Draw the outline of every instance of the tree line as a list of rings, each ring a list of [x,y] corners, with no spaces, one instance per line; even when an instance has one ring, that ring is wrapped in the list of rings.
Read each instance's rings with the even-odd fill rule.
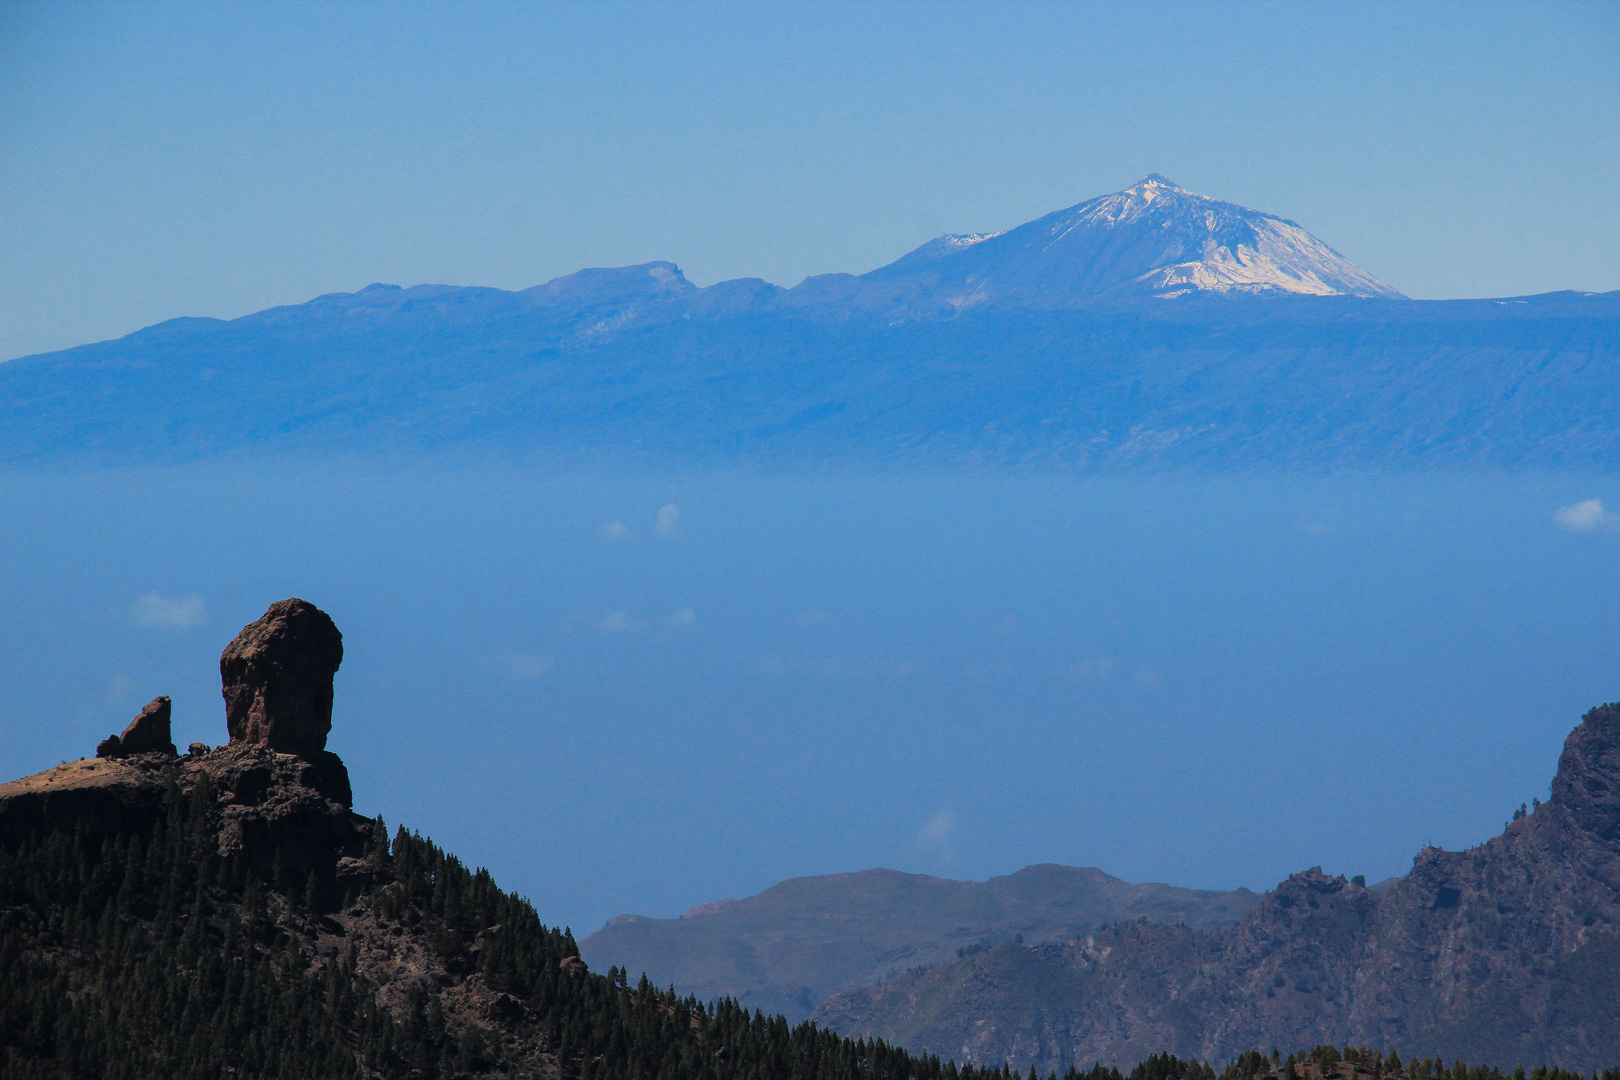
[[[395,1008],[384,1004],[383,982],[365,973],[354,941],[336,955],[320,956],[309,945],[327,899],[315,876],[292,882],[278,856],[262,874],[242,858],[220,858],[209,786],[203,778],[187,792],[173,775],[166,781],[162,815],[150,828],[107,834],[80,827],[40,833],[0,848],[0,1080],[365,1080],[376,1077],[442,1080],[489,1075],[572,1080],[1027,1080],[1007,1065],[958,1064],[873,1039],[847,1039],[807,1021],[794,1025],[726,999],[710,1003],[628,978],[623,969],[587,973],[570,932],[544,925],[531,905],[413,831],[371,823],[365,887],[343,898],[342,908],[422,945],[458,981],[478,976],[507,1011],[499,1017],[472,1017],[446,1008],[441,996],[413,982]],[[1069,1068],[1061,1080],[1251,1080],[1265,1072],[1292,1080],[1306,1061],[1326,1080],[1341,1060],[1412,1080],[1510,1080],[1495,1069],[1379,1056],[1371,1051],[1319,1047],[1303,1055],[1245,1054],[1217,1075],[1212,1065],[1157,1054],[1124,1073],[1114,1067]],[[1511,1080],[1589,1080],[1560,1070],[1541,1069]]]

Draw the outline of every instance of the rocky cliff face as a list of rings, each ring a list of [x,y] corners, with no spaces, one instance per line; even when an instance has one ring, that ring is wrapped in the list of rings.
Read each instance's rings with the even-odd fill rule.
[[[1565,743],[1551,801],[1478,848],[1458,853],[1429,848],[1417,855],[1412,871],[1383,895],[1313,869],[1287,879],[1230,930],[1202,933],[1185,928],[1123,923],[1074,941],[1029,947],[1008,945],[831,999],[814,1017],[844,1033],[877,1035],[958,1058],[1061,1069],[1071,1063],[1135,1061],[1157,1050],[1222,1061],[1246,1050],[1349,1042],[1420,1054],[1508,1063],[1541,1062],[1590,1071],[1620,1059],[1620,708],[1611,704],[1589,712]]]

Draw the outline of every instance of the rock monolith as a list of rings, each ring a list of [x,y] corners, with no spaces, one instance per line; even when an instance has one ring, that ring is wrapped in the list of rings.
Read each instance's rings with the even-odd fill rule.
[[[273,603],[261,618],[245,627],[221,654],[220,667],[231,744],[258,744],[274,750],[311,756],[324,750],[331,723],[334,678],[343,657],[342,637],[329,615],[303,599],[291,598]]]

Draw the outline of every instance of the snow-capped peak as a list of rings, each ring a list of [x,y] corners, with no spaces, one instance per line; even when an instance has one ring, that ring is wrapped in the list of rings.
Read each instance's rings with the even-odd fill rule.
[[[1060,302],[1101,295],[1179,296],[1189,292],[1271,292],[1392,298],[1401,296],[1293,222],[1189,191],[1155,172],[1119,192],[1094,198],[1000,234],[950,234],[935,239],[866,278],[896,281],[926,272],[930,293],[939,288],[961,294],[938,297],[959,308],[966,302]]]

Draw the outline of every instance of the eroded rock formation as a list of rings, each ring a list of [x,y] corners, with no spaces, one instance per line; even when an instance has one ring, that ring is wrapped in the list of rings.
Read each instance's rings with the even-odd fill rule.
[[[110,736],[97,745],[97,757],[108,758],[159,751],[173,757],[177,752],[171,738],[171,699],[167,696],[158,696],[148,703],[126,728],[122,734]]]
[[[206,783],[221,858],[234,857],[250,868],[266,869],[274,856],[282,859],[284,872],[298,877],[314,872],[320,889],[341,895],[339,860],[362,851],[367,823],[351,814],[352,796],[347,770],[340,758],[323,749],[331,724],[333,677],[342,657],[341,635],[329,617],[307,601],[291,599],[275,602],[261,619],[245,627],[220,660],[231,744],[214,750],[194,742],[184,758],[178,757],[171,735],[171,698],[162,695],[150,702],[122,733],[102,741],[93,760],[73,762],[0,787],[0,838],[21,838],[39,830],[85,828],[114,834],[148,826],[161,815],[165,786],[172,778],[186,792]]]
[[[261,745],[270,749],[309,756],[324,750],[331,724],[333,680],[343,658],[342,636],[328,615],[305,600],[292,598],[273,603],[260,619],[246,626],[221,654],[220,667],[231,744]]]

